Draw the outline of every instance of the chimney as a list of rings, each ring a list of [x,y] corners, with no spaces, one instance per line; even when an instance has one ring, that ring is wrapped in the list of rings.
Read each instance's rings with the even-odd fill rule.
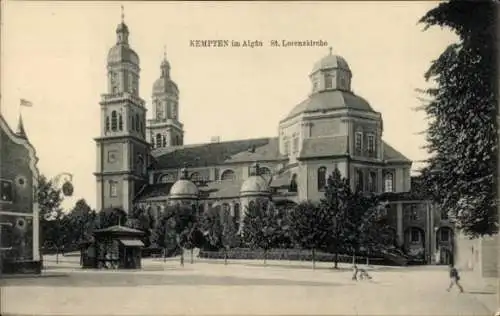
[[[211,143],[219,143],[220,141],[220,136],[212,136],[211,139]]]

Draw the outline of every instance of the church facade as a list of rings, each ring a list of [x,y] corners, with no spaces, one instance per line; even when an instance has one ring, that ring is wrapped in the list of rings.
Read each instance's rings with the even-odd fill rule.
[[[245,207],[257,199],[266,199],[275,204],[295,204],[307,200],[318,202],[323,196],[327,177],[336,168],[350,180],[352,188],[390,196],[386,213],[393,225],[395,239],[409,252],[427,262],[436,262],[453,253],[453,232],[446,218],[425,199],[412,197],[408,193],[412,191],[411,167],[413,162],[383,140],[383,115],[376,111],[369,102],[352,92],[352,72],[345,59],[330,52],[314,64],[308,76],[311,84],[310,92],[278,123],[278,134],[273,137],[221,142],[217,140],[203,144],[184,144],[184,128],[178,111],[181,105],[180,90],[170,74],[171,65],[165,56],[159,67],[159,76],[152,88],[152,119],[146,119],[146,103],[139,95],[140,68],[138,55],[129,45],[129,29],[122,20],[116,31],[116,44],[109,50],[107,62],[108,86],[101,99],[101,131],[97,141],[97,209],[119,207],[127,211],[136,206],[146,207],[159,214],[170,203],[183,203],[197,209],[201,213],[208,208],[219,206],[228,210],[239,224],[243,220]]]

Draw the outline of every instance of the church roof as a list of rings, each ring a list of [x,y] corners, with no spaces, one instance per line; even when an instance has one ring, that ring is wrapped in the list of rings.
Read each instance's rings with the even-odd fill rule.
[[[222,165],[227,163],[261,161],[269,161],[287,159],[279,155],[278,138],[259,138],[257,139],[251,139],[223,142],[171,147],[154,150],[152,154],[155,159],[153,166],[154,169],[160,169],[181,168],[186,164],[191,168],[206,166]]]
[[[341,56],[337,55],[329,54],[314,64],[313,68],[311,72],[312,73],[314,73],[320,70],[325,70],[334,68],[338,68],[350,71],[350,68],[346,60]]]
[[[338,90],[333,90],[331,91],[324,91],[312,94],[308,98],[297,105],[292,110],[283,121],[291,118],[303,113],[319,112],[342,109],[351,109],[364,111],[375,112],[367,101],[351,92]]]
[[[300,153],[300,158],[309,158],[324,157],[331,156],[344,155],[348,153],[348,143],[347,136],[334,136],[332,137],[323,137],[304,139],[302,149]]]
[[[384,156],[384,160],[387,162],[396,162],[411,163],[411,160],[406,157],[400,152],[395,149],[386,142],[384,140],[383,144]]]

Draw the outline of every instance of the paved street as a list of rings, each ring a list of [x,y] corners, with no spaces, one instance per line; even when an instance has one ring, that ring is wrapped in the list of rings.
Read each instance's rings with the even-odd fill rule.
[[[75,315],[188,314],[218,315],[253,314],[277,314],[408,315],[493,315],[477,295],[493,296],[493,294],[481,294],[477,288],[472,287],[473,282],[463,281],[467,293],[461,294],[456,290],[449,293],[445,291],[448,284],[446,267],[375,268],[372,272],[374,281],[351,282],[351,273],[344,264],[338,271],[330,269],[331,264],[320,263],[314,272],[309,263],[270,262],[265,268],[260,261],[244,261],[232,262],[228,265],[200,261],[180,267],[177,261],[148,260],[144,260],[144,271],[85,271],[77,269],[75,262],[51,263],[45,277],[9,278],[2,281],[2,314],[71,314]]]

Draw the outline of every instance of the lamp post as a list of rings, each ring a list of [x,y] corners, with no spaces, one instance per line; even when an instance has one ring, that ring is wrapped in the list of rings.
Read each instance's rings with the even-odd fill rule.
[[[74,191],[74,187],[72,182],[73,178],[72,174],[68,172],[61,172],[49,180],[54,186],[57,189],[61,190],[64,196],[68,197],[72,196]],[[56,249],[56,263],[59,263],[59,242],[52,241],[52,243]],[[60,235],[60,226],[58,222],[57,229],[57,239],[60,239],[59,233]],[[46,216],[46,221],[50,219]],[[44,246],[48,243],[44,242]],[[58,220],[60,219],[55,219]],[[64,244],[63,247],[64,249]]]

